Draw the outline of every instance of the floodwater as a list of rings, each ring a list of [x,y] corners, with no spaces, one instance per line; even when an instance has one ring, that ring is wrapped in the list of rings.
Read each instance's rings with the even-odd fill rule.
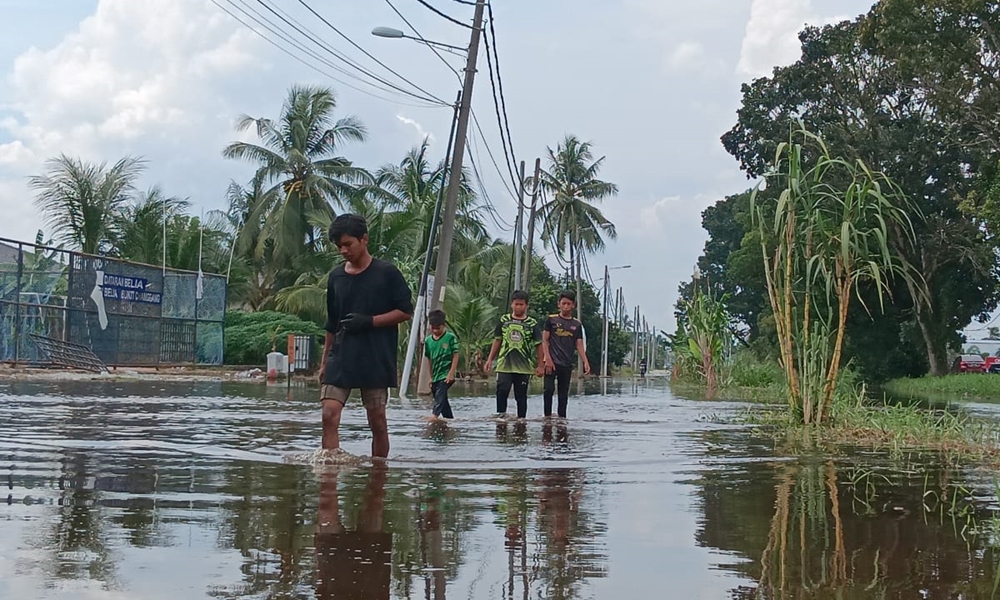
[[[388,467],[331,468],[285,462],[317,448],[320,430],[315,388],[216,383],[97,382],[0,384],[0,484],[6,484],[6,503],[0,493],[0,598],[170,599],[187,598],[475,599],[580,598],[991,598],[997,588],[1000,530],[993,479],[970,468],[955,466],[932,454],[893,455],[860,451],[792,458],[779,444],[731,422],[747,405],[673,397],[664,383],[617,382],[576,391],[566,423],[495,423],[487,385],[453,389],[454,423],[429,425],[427,402],[393,400],[390,411],[391,451]],[[353,402],[345,413],[341,443],[353,454],[367,454],[369,441],[362,408]],[[541,397],[532,396],[528,417],[541,413]]]

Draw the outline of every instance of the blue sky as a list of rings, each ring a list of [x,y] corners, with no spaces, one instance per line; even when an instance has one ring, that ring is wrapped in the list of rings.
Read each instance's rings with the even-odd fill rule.
[[[621,193],[601,207],[618,227],[619,240],[589,262],[596,279],[606,265],[632,264],[632,269],[614,272],[611,286],[624,286],[629,305],[639,303],[652,324],[672,331],[677,285],[689,276],[706,237],[700,223],[700,211],[725,195],[742,191],[748,184],[734,160],[724,152],[718,138],[734,123],[741,83],[798,58],[796,32],[806,23],[818,24],[862,13],[871,3],[863,0],[625,0],[614,2],[593,0],[508,0],[495,2],[496,31],[511,130],[517,156],[530,164],[569,132],[593,143],[596,153],[607,157],[602,177],[618,184]],[[357,115],[368,126],[369,142],[345,147],[342,154],[371,169],[398,160],[427,133],[433,136],[432,151],[443,155],[450,117],[448,109],[413,107],[376,99],[350,89],[296,62],[232,19],[209,0],[0,0],[0,187],[0,237],[31,239],[43,221],[33,208],[25,177],[40,172],[45,159],[62,152],[96,161],[113,161],[126,154],[143,155],[149,162],[143,186],[160,185],[167,193],[189,197],[197,210],[222,207],[227,183],[248,179],[251,167],[221,159],[222,146],[238,138],[231,127],[237,115],[276,116],[287,88],[294,83],[330,85],[339,93],[340,113]],[[377,25],[406,28],[385,1],[330,0],[309,3],[365,49],[431,93],[451,101],[460,85],[454,75],[427,49],[408,41],[373,38],[368,32]],[[390,0],[428,38],[463,46],[468,32],[435,16],[413,0]],[[363,57],[294,0],[268,0],[273,5],[289,12],[332,46],[362,61]],[[481,63],[473,103],[494,152],[500,149],[485,65]],[[485,182],[495,203],[511,221],[515,206],[479,144]],[[463,21],[471,18],[471,7],[445,0],[433,3]],[[232,10],[232,0],[217,0]]]

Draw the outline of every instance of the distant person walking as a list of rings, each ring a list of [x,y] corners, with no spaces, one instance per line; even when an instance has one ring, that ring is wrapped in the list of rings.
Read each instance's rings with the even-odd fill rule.
[[[389,451],[389,439],[385,412],[388,398],[388,388],[398,386],[396,364],[398,340],[398,324],[408,320],[414,311],[409,287],[398,269],[389,262],[371,257],[368,248],[368,231],[366,222],[361,216],[347,214],[336,217],[330,225],[329,236],[346,262],[330,272],[327,290],[327,318],[323,365],[320,371],[323,432],[322,447],[327,450],[339,448],[339,427],[343,409],[352,391],[359,390],[373,436],[371,456],[385,458]]]
[[[517,409],[517,415],[520,420],[526,418],[528,388],[530,377],[533,372],[539,376],[543,374],[543,357],[541,328],[536,319],[527,315],[529,297],[527,292],[518,290],[512,294],[511,312],[502,316],[497,326],[493,343],[485,365],[485,372],[490,372],[494,359],[497,360],[497,373],[496,396],[498,418],[505,418],[509,395],[513,388]]]
[[[576,304],[576,293],[567,290],[560,293],[558,301],[558,313],[549,315],[544,324],[542,335],[542,345],[545,364],[544,390],[543,394],[544,404],[544,415],[549,418],[552,414],[553,393],[557,392],[558,398],[557,415],[566,419],[569,389],[577,352],[582,360],[584,374],[590,374],[590,365],[584,346],[582,322],[572,317]]]
[[[428,318],[431,334],[426,337],[424,345],[427,368],[430,373],[431,389],[434,401],[432,412],[435,418],[453,419],[453,415],[448,396],[449,389],[454,382],[459,361],[458,342],[456,336],[446,328],[446,314],[440,310],[434,310],[429,313]]]

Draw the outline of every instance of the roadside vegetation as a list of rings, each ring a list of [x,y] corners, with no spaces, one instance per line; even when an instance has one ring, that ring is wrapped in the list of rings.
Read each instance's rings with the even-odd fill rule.
[[[781,437],[893,449],[928,448],[994,461],[1000,438],[994,421],[973,416],[960,405],[929,401],[938,398],[1000,399],[1000,375],[947,375],[951,359],[964,341],[959,331],[973,320],[986,321],[1000,301],[1000,127],[1000,42],[991,26],[1000,16],[995,5],[944,0],[922,3],[911,0],[879,0],[866,15],[831,25],[801,31],[801,59],[743,86],[743,99],[734,125],[721,141],[749,178],[763,184],[722,199],[703,212],[702,223],[709,235],[692,280],[680,285],[676,334],[672,340],[675,386],[680,393],[755,401],[746,418]]]

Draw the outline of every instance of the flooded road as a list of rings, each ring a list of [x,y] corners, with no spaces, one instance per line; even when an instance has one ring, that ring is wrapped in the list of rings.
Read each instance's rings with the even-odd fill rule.
[[[565,424],[540,421],[541,396],[532,395],[527,423],[496,424],[488,385],[452,389],[456,421],[443,426],[422,421],[431,408],[425,401],[390,401],[389,421],[392,446],[388,467],[323,468],[285,462],[288,457],[317,449],[319,438],[318,390],[223,383],[74,382],[0,384],[0,532],[0,598],[337,598],[490,598],[991,598],[997,588],[1000,529],[993,481],[930,455],[891,456],[865,452],[788,459],[773,441],[725,421],[746,410],[746,405],[675,398],[664,384],[623,382],[578,389]],[[341,442],[349,453],[368,454],[370,441],[362,409],[355,400],[344,413]]]

